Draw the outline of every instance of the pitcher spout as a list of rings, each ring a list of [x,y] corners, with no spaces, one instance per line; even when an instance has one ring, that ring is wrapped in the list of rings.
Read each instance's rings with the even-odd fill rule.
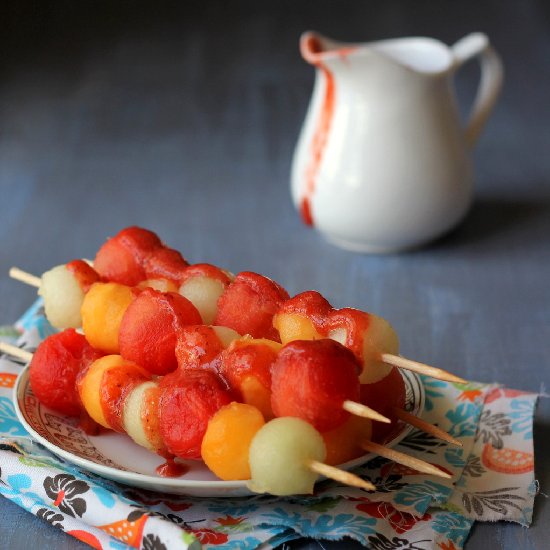
[[[309,31],[302,34],[300,41],[300,52],[305,61],[315,66],[322,64],[331,59],[340,58],[344,58],[358,50],[360,46],[356,44],[342,43],[323,36],[319,33],[313,31]]]

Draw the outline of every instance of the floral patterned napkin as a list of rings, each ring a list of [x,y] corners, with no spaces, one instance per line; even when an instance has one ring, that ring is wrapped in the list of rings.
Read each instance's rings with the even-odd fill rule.
[[[447,550],[462,549],[474,521],[512,521],[528,527],[531,522],[534,498],[538,488],[534,478],[532,427],[537,395],[503,388],[495,384],[451,384],[428,378],[423,379],[426,392],[425,420],[440,426],[464,444],[460,449],[415,430],[396,448],[448,470],[454,476],[448,481],[421,474],[381,458],[374,459],[355,471],[377,485],[378,492],[371,494],[328,481],[317,484],[316,495],[306,498],[283,499],[267,496],[224,499],[177,497],[127,487],[86,472],[52,454],[31,439],[16,418],[11,392],[22,363],[6,356],[0,356],[0,493],[37,516],[95,548],[119,550],[133,548],[152,550],[200,548],[237,549],[272,548],[300,536],[336,540],[349,536],[376,550],[408,549],[425,550],[433,548]],[[15,327],[0,328],[0,338],[31,350],[53,330],[44,318],[39,301],[23,317]]]

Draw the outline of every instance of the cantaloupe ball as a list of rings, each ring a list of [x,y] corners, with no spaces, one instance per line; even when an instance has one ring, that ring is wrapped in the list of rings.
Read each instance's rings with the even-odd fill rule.
[[[311,320],[304,316],[296,313],[283,313],[275,314],[273,321],[273,325],[279,333],[280,338],[283,345],[295,340],[311,340],[324,338],[322,337],[315,328]]]
[[[82,325],[81,308],[85,295],[74,275],[63,264],[55,267],[43,274],[41,278],[41,283],[38,294],[43,297],[46,316],[51,325],[58,329],[73,328],[78,328]]]
[[[130,286],[110,282],[108,283],[94,283],[86,294],[81,307],[82,323],[84,334],[89,343],[95,348],[111,354],[119,353],[119,330],[122,319],[127,308],[134,298],[134,294]]]
[[[343,424],[332,430],[321,433],[325,443],[327,453],[325,461],[330,465],[339,465],[354,459],[365,454],[364,450],[361,446],[361,442],[371,440],[372,436],[372,421],[368,419],[357,416],[351,415]]]
[[[392,366],[386,364],[380,361],[379,357],[381,353],[387,353],[397,355],[399,352],[399,340],[397,335],[390,324],[385,319],[369,313],[369,325],[363,337],[363,346],[362,353],[363,369],[360,376],[360,383],[365,384],[374,383],[382,379],[390,373]],[[329,332],[328,337],[346,346],[347,334],[346,328],[338,328]]]
[[[111,428],[104,414],[101,402],[101,383],[104,372],[109,369],[114,367],[119,364],[121,357],[117,355],[110,355],[101,358],[92,363],[77,385],[81,401],[85,410],[92,419],[103,427]]]
[[[93,362],[85,373],[77,381],[77,387],[83,407],[91,418],[101,426],[123,432],[122,419],[116,418],[122,415],[123,399],[126,393],[126,387],[124,387],[127,383],[136,385],[150,378],[150,374],[141,367],[130,361],[125,360],[119,355],[107,355]],[[109,417],[105,414],[109,409],[111,413],[115,410],[117,414]],[[111,384],[106,384],[106,380]]]
[[[204,461],[213,473],[223,480],[244,480],[250,478],[249,455],[250,443],[258,431],[265,424],[263,416],[257,408],[243,403],[232,402],[218,410],[210,420],[201,445],[201,455]]]
[[[179,288],[179,293],[193,303],[199,312],[204,324],[212,324],[216,316],[217,310],[217,303],[219,298],[225,289],[225,285],[220,281],[213,278],[201,276],[188,278]]]
[[[326,454],[326,448],[322,437],[310,424],[300,419],[292,417],[279,417],[265,424],[256,434],[250,446],[249,460],[251,476],[248,486],[252,491],[260,493],[265,492],[280,496],[298,494],[312,494],[318,475],[307,467],[310,460],[324,462]]]
[[[160,435],[159,424],[159,418],[158,403],[160,391],[157,381],[147,381],[135,387],[126,398],[123,411],[123,423],[126,433],[139,445],[159,454],[167,453],[167,450]]]
[[[266,420],[271,420],[274,416],[271,405],[271,393],[270,389],[265,387],[256,376],[252,375],[244,377],[240,385],[240,392],[244,403],[249,404],[259,409]]]

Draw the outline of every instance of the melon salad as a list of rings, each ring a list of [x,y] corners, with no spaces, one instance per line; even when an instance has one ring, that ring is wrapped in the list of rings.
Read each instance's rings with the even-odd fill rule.
[[[44,297],[46,317],[60,332],[43,340],[30,363],[30,384],[39,401],[63,415],[80,416],[85,429],[108,429],[127,434],[139,445],[164,457],[169,465],[187,460],[202,460],[221,480],[247,480],[251,490],[279,495],[311,493],[318,474],[314,464],[338,465],[365,454],[361,441],[384,442],[393,436],[397,423],[392,411],[405,405],[404,381],[397,369],[380,361],[380,353],[398,354],[398,337],[388,323],[380,317],[351,308],[335,309],[319,293],[309,290],[291,298],[283,287],[263,275],[251,272],[232,273],[210,264],[189,264],[177,251],[164,245],[153,232],[133,226],[107,240],[91,263],[79,259],[44,273],[39,293]],[[348,403],[371,406],[392,422],[383,423],[351,414]],[[159,473],[169,475],[178,469],[160,468]]]

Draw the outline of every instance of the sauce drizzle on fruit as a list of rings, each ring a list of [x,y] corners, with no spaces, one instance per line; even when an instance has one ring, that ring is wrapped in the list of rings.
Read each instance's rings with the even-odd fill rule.
[[[177,477],[183,475],[189,471],[189,467],[175,462],[175,458],[167,458],[165,463],[162,464],[156,468],[156,472],[159,476],[166,477]]]
[[[100,281],[100,277],[96,271],[87,263],[83,260],[77,259],[66,264],[66,269],[73,274],[83,292],[86,293],[94,283]]]

